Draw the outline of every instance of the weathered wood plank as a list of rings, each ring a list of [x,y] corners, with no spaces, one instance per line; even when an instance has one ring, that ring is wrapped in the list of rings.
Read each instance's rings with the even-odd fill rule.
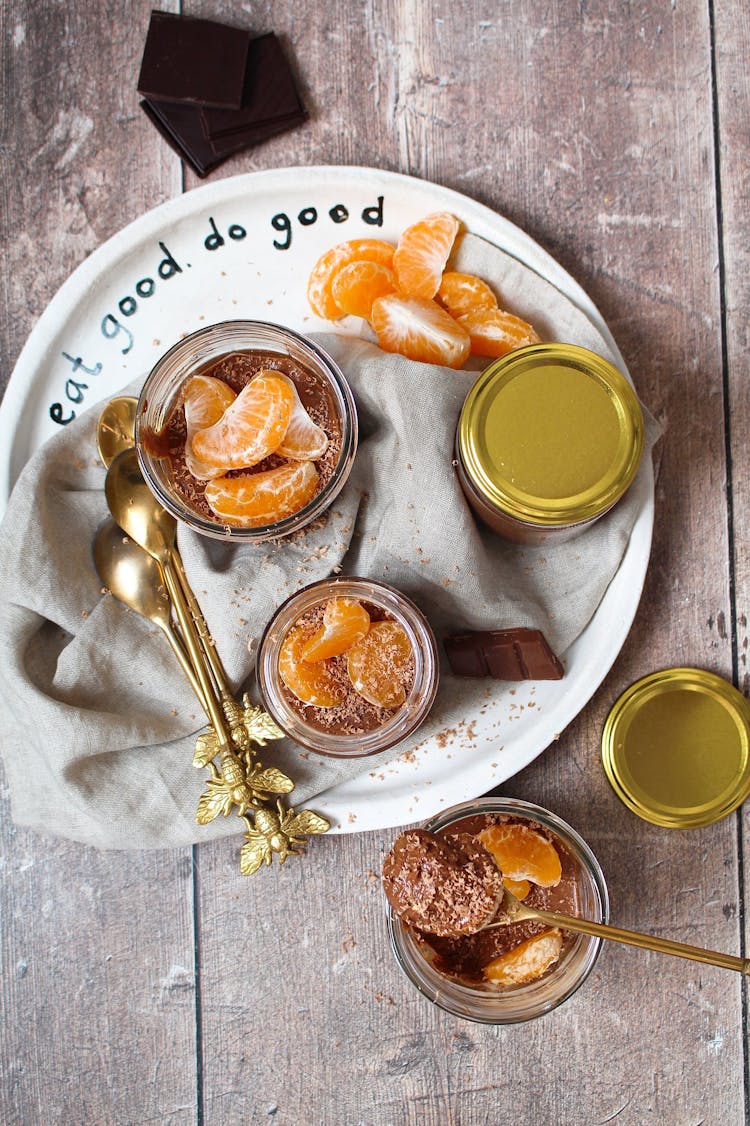
[[[0,1119],[6,1123],[194,1122],[196,1101],[194,952],[191,853],[103,853],[13,829],[6,790],[2,792],[3,911],[2,948],[3,1076],[0,1085]],[[112,7],[101,3],[57,5],[16,2],[1,5],[4,57],[0,83],[2,126],[0,193],[4,255],[2,278],[3,331],[0,335],[0,378],[3,389],[27,333],[58,287],[90,251],[137,215],[180,190],[180,166],[154,137],[137,106],[133,78],[151,5],[130,4],[127,21],[113,17]]]
[[[722,237],[726,347],[726,373],[730,414],[729,424],[735,597],[736,683],[746,697],[750,695],[750,670],[748,666],[748,621],[750,617],[750,417],[750,355],[747,311],[750,304],[750,224],[747,211],[750,177],[748,158],[750,151],[750,81],[746,62],[750,47],[750,13],[745,5],[729,0],[716,6],[715,17],[716,63],[722,217]],[[750,957],[750,912],[747,905],[750,874],[750,801],[737,816],[743,850],[737,900],[738,918],[744,922],[743,954]],[[745,985],[744,1035],[747,1044],[750,989]],[[746,1058],[746,1085],[749,1066]]]

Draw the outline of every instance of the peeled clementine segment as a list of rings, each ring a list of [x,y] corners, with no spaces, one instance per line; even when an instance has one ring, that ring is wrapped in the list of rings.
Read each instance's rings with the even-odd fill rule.
[[[374,299],[396,291],[394,271],[387,266],[368,260],[351,262],[338,271],[333,277],[331,286],[333,298],[343,313],[369,319]]]
[[[208,428],[220,420],[227,408],[236,399],[236,393],[223,380],[210,376],[196,375],[187,379],[182,392],[187,432],[185,446],[185,462],[190,473],[197,478],[203,480],[218,475],[223,471],[207,465],[195,456],[192,447],[192,438],[197,431]]]
[[[396,295],[386,295],[372,303],[371,324],[377,336],[379,345],[384,351],[397,352],[413,360],[459,368],[468,357],[470,350],[470,338],[465,329],[434,301],[414,298],[406,298]]]
[[[503,822],[479,831],[478,838],[495,859],[504,877],[515,881],[528,880],[542,887],[556,886],[560,881],[562,873],[560,857],[553,843],[539,831],[524,822]]]
[[[393,266],[399,290],[406,296],[425,299],[433,298],[438,290],[444,269],[459,228],[459,221],[448,212],[437,212],[420,220],[402,232],[393,259]]]
[[[242,527],[258,527],[275,523],[301,510],[318,492],[319,476],[313,463],[306,461],[283,465],[278,468],[245,476],[232,477],[224,476],[208,481],[205,490],[205,498],[212,511],[225,523]]]
[[[507,890],[519,900],[524,900],[529,893],[531,886],[529,880],[514,880],[503,876],[503,883]]]
[[[356,691],[372,704],[387,708],[394,708],[402,704],[406,697],[405,685],[410,672],[413,653],[411,643],[403,627],[395,621],[380,621],[372,624],[366,634],[347,651],[347,672]]]
[[[233,469],[252,467],[278,449],[284,439],[290,421],[294,403],[294,391],[289,382],[273,371],[263,370],[248,383],[228,407],[219,421],[206,429],[196,432],[192,440],[192,452],[202,462],[225,473]]]
[[[275,452],[281,455],[296,460],[315,460],[323,456],[328,446],[328,438],[325,431],[313,421],[301,401],[295,384],[289,377],[281,373],[276,373],[292,390],[294,401],[288,426],[282,443]]]
[[[498,303],[494,293],[487,283],[475,275],[452,271],[447,271],[443,274],[437,294],[437,300],[452,316],[457,317],[474,311],[497,308]]]
[[[515,349],[526,345],[540,342],[540,338],[531,325],[512,314],[498,309],[490,309],[471,312],[458,316],[457,321],[469,334],[471,343],[471,353],[475,355],[495,357],[500,357]]]
[[[370,615],[357,599],[345,598],[332,598],[327,602],[324,612],[323,625],[310,639],[301,650],[302,661],[316,662],[342,654],[365,635],[370,627]]]
[[[522,984],[540,978],[559,958],[563,942],[561,930],[550,929],[532,937],[493,960],[483,967],[484,974],[489,980],[505,986]]]
[[[302,702],[319,707],[333,707],[342,701],[346,693],[346,688],[341,682],[337,681],[329,666],[323,663],[309,664],[304,662],[301,657],[301,652],[310,637],[310,630],[305,627],[295,627],[287,635],[280,648],[278,664],[279,675],[289,690]]]
[[[339,318],[345,314],[333,296],[332,283],[335,275],[345,266],[354,261],[365,260],[390,267],[393,261],[394,247],[383,240],[363,238],[340,243],[325,252],[318,260],[314,266],[309,277],[307,294],[309,303],[315,313],[320,317],[332,320]]]

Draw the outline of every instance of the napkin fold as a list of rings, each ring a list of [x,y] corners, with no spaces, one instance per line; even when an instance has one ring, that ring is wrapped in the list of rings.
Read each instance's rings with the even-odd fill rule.
[[[205,724],[203,714],[160,631],[102,590],[90,549],[99,522],[108,515],[103,489],[105,472],[96,455],[97,406],[71,423],[37,452],[18,479],[0,530],[0,738],[15,823],[103,848],[175,847],[239,832],[234,816],[198,827],[194,816],[206,775],[191,765],[195,738]],[[456,419],[477,372],[450,370],[383,353],[368,340],[323,333],[314,337],[342,368],[352,388],[360,421],[360,444],[351,477],[324,520],[287,539],[260,545],[230,546],[179,528],[178,542],[189,578],[236,692],[245,689],[260,703],[253,674],[256,643],[277,606],[296,590],[335,571],[381,579],[406,592],[425,612],[438,638],[461,630],[528,626],[540,628],[561,657],[591,619],[621,561],[640,505],[634,488],[607,515],[570,543],[538,549],[508,544],[477,523],[463,497],[452,464]],[[455,259],[455,267],[478,273],[492,283],[502,304],[534,323],[543,339],[578,343],[614,360],[607,342],[580,309],[534,271],[481,239],[466,235]],[[406,748],[359,760],[336,760],[308,753],[284,739],[261,750],[262,762],[279,766],[295,780],[294,806],[314,805],[314,796],[349,777],[378,769]],[[478,713],[490,682],[455,679],[443,659],[439,695],[430,716],[415,738],[421,742]],[[647,416],[646,458],[659,432]]]

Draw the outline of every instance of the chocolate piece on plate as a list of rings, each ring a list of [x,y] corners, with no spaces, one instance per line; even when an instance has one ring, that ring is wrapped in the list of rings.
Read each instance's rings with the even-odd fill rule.
[[[444,645],[451,669],[455,675],[467,677],[491,677],[498,680],[514,681],[525,680],[557,680],[563,677],[565,670],[540,630],[519,627],[501,630],[468,632],[445,638]]]
[[[302,115],[294,122],[271,122],[259,125],[246,133],[211,141],[204,134],[198,108],[194,106],[163,102],[152,99],[142,99],[141,107],[164,138],[177,154],[187,161],[200,177],[204,177],[227,157],[292,127],[304,120],[306,115]]]
[[[224,25],[213,21],[182,16],[168,12],[152,11],[138,83],[138,92],[149,98],[180,103],[199,104],[237,110],[242,104],[248,53],[251,37],[249,31]]]
[[[267,123],[296,124],[307,117],[295,85],[294,78],[279,41],[273,32],[251,40],[248,53],[242,104],[238,110],[225,110],[208,107],[201,107],[201,118],[205,134],[212,140],[233,136]]]

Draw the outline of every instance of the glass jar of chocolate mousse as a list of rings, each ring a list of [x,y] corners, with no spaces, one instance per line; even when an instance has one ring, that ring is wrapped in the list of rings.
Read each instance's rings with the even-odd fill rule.
[[[539,924],[519,922],[456,938],[441,939],[425,934],[401,920],[389,904],[388,921],[391,943],[397,962],[412,984],[427,998],[453,1015],[484,1024],[515,1024],[539,1017],[561,1005],[583,984],[597,960],[602,940],[561,930],[554,937],[558,945],[550,965],[537,977],[515,983],[502,975],[505,962],[513,960],[513,953],[536,937],[551,938],[551,932]],[[494,826],[518,825],[551,843],[560,860],[555,886],[523,888],[513,883],[507,885],[530,905],[608,923],[610,902],[604,877],[595,855],[576,831],[553,813],[530,803],[501,797],[484,797],[458,804],[427,821],[421,828],[439,836],[486,834],[487,848],[496,848],[491,839]]]
[[[434,634],[422,612],[398,590],[378,581],[356,577],[337,576],[314,583],[294,594],[278,609],[265,631],[258,648],[257,678],[266,709],[287,736],[306,749],[332,757],[363,757],[388,749],[410,736],[427,716],[437,693],[439,660]]]
[[[136,446],[143,475],[159,502],[179,520],[202,535],[237,542],[259,542],[288,535],[320,516],[342,489],[351,470],[357,445],[357,415],[352,393],[341,370],[320,347],[289,329],[265,322],[229,321],[202,328],[179,341],[157,362],[144,383],[136,413]]]
[[[492,363],[479,377],[467,395],[458,423],[455,459],[457,474],[465,496],[478,517],[498,534],[513,542],[530,545],[567,541],[605,514],[623,495],[635,477],[643,452],[644,428],[641,408],[631,384],[611,363],[587,349],[569,344],[539,344],[523,347]]]

